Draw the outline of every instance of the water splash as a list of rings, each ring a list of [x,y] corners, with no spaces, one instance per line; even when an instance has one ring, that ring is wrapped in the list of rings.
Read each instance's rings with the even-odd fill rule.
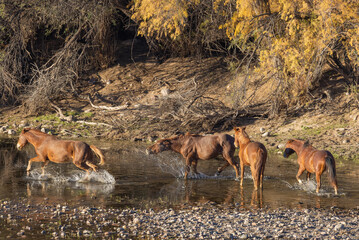
[[[97,172],[92,172],[87,176],[86,177],[86,172],[79,170],[74,170],[69,173],[71,174],[64,175],[63,173],[54,171],[46,171],[45,175],[41,175],[41,170],[37,169],[31,170],[26,179],[41,181],[65,182],[94,182],[108,184],[115,184],[116,182],[115,178],[107,171],[102,169]]]
[[[293,185],[288,182],[284,180],[280,180],[284,183],[291,189],[296,190],[302,190],[308,193],[318,195],[316,196],[320,196],[329,197],[336,196],[332,189],[327,188],[327,186],[324,186],[322,185],[319,191],[319,193],[316,193],[316,181],[311,180],[307,181],[305,180],[301,182],[303,183],[295,182]],[[346,194],[344,193],[339,193],[337,196],[343,196]]]
[[[152,161],[156,161],[162,172],[168,173],[172,175],[177,178],[184,178],[185,172],[185,166],[186,168],[184,161],[181,157],[174,156],[170,156],[167,154],[160,154],[156,155],[151,155]],[[221,175],[217,176],[210,176],[203,173],[199,172],[199,174],[195,174],[192,170],[188,173],[187,179],[233,179],[233,176],[225,176]]]

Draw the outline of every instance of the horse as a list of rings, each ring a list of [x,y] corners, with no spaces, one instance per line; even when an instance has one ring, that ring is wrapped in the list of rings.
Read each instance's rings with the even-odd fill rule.
[[[198,174],[197,169],[197,164],[198,160],[208,160],[216,157],[221,154],[227,162],[224,166],[218,168],[216,175],[219,175],[224,169],[230,165],[233,167],[236,173],[236,180],[239,176],[238,165],[235,161],[233,156],[235,151],[234,142],[234,138],[229,135],[225,134],[208,135],[206,136],[187,133],[184,135],[182,134],[171,137],[158,140],[154,145],[150,146],[146,150],[146,154],[156,154],[167,150],[171,150],[175,152],[180,153],[186,160],[186,166],[184,178],[187,179],[189,173],[191,169],[191,165],[193,165],[193,170],[195,174]]]
[[[336,196],[338,187],[337,188],[336,172],[335,161],[333,155],[328,151],[315,149],[308,141],[296,140],[291,139],[287,141],[283,155],[286,158],[295,152],[297,153],[298,159],[299,169],[296,178],[301,185],[302,183],[300,177],[305,170],[307,171],[307,180],[309,180],[311,172],[316,174],[316,180],[317,184],[316,193],[318,193],[321,185],[321,175],[326,169],[328,172],[329,183],[333,186]]]
[[[245,130],[245,127],[234,127],[235,135],[235,146],[239,148],[239,155],[241,171],[241,181],[240,186],[243,187],[244,169],[245,166],[250,166],[254,185],[254,190],[258,190],[259,186],[262,190],[263,186],[263,176],[266,162],[267,158],[267,151],[265,147],[262,143],[256,142],[251,141],[248,135]]]
[[[86,143],[81,141],[65,140],[61,140],[54,136],[44,133],[37,129],[24,128],[21,133],[17,145],[18,150],[21,150],[28,142],[34,146],[37,156],[30,159],[26,170],[28,175],[31,169],[32,162],[42,162],[42,175],[45,175],[45,166],[51,161],[57,163],[63,163],[72,162],[79,168],[86,171],[88,176],[91,170],[98,172],[98,167],[93,158],[93,151],[100,160],[99,165],[103,165],[106,162],[104,156],[100,149],[93,145],[89,145]]]

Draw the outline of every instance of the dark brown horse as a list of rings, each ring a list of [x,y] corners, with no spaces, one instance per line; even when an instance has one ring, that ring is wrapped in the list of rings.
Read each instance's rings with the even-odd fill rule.
[[[60,140],[53,136],[42,132],[36,129],[24,128],[21,133],[17,145],[17,147],[20,151],[28,142],[34,146],[37,156],[30,159],[28,163],[27,169],[28,175],[31,168],[31,162],[42,162],[42,175],[44,175],[44,169],[47,164],[51,161],[57,163],[63,163],[72,162],[79,168],[86,171],[88,176],[90,169],[96,172],[98,168],[94,160],[92,150],[100,159],[100,165],[102,165],[106,162],[103,154],[98,148],[93,145],[89,146],[86,142],[67,140]]]
[[[197,162],[199,159],[204,160],[212,159],[220,155],[227,161],[225,165],[219,168],[218,169],[217,174],[223,171],[223,169],[231,165],[235,169],[236,175],[236,179],[238,179],[239,175],[237,164],[234,160],[233,156],[235,151],[234,140],[230,135],[225,134],[207,135],[209,136],[196,135],[188,133],[184,135],[180,135],[169,138],[162,139],[158,141],[153,145],[147,148],[146,152],[149,154],[155,153],[159,153],[167,150],[171,150],[181,154],[186,160],[186,165],[185,174],[184,178],[187,179],[187,176],[190,170],[191,165],[193,165],[193,171],[198,175],[197,168]]]
[[[245,127],[234,127],[235,135],[235,146],[239,148],[239,155],[241,171],[241,186],[243,186],[244,170],[244,166],[250,166],[254,185],[254,190],[257,190],[259,188],[263,188],[263,176],[266,162],[267,158],[267,151],[265,147],[262,143],[256,142],[251,141],[248,135],[245,131]]]
[[[300,177],[305,170],[307,171],[307,180],[309,180],[311,173],[316,173],[316,178],[317,186],[316,191],[318,194],[321,184],[321,177],[322,173],[326,170],[328,171],[328,175],[329,181],[333,187],[336,195],[337,193],[337,187],[336,172],[335,161],[333,155],[329,151],[319,150],[316,149],[307,142],[299,140],[288,140],[285,147],[284,157],[288,157],[296,151],[298,158],[299,169],[296,177],[299,183],[302,183]]]

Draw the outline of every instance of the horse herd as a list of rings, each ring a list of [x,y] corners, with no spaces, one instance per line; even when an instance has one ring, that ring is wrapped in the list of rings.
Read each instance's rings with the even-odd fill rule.
[[[244,170],[244,166],[250,166],[255,190],[263,189],[263,175],[268,154],[266,148],[262,143],[251,141],[244,127],[234,127],[235,136],[221,133],[212,135],[198,135],[188,133],[158,140],[156,143],[146,149],[146,154],[154,154],[169,150],[179,153],[186,159],[186,165],[184,178],[187,179],[191,168],[195,174],[198,174],[197,169],[198,160],[206,160],[214,158],[220,155],[226,160],[225,164],[217,169],[216,175],[219,175],[226,167],[231,166],[234,168],[236,175],[236,180],[239,180],[239,166],[241,169],[241,180],[240,185],[243,186]],[[34,146],[37,156],[29,160],[27,168],[27,173],[29,174],[32,162],[42,162],[42,174],[44,175],[45,166],[51,161],[57,163],[73,162],[79,168],[87,172],[86,179],[91,171],[97,171],[98,167],[94,158],[94,153],[100,160],[100,165],[105,164],[105,158],[101,150],[94,146],[81,141],[65,140],[61,140],[54,136],[44,133],[37,129],[24,128],[21,133],[16,147],[21,150],[28,142]],[[284,157],[288,157],[295,152],[298,157],[299,170],[296,176],[299,183],[302,183],[300,177],[306,170],[308,181],[311,174],[315,172],[317,185],[316,191],[318,194],[321,184],[321,175],[327,169],[330,184],[333,186],[335,194],[337,194],[337,186],[335,162],[334,158],[330,152],[316,149],[307,142],[299,140],[291,140],[287,141],[284,153]],[[234,159],[235,148],[239,146],[239,165]]]

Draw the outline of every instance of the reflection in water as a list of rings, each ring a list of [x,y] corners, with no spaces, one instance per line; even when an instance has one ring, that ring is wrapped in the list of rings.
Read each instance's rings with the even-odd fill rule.
[[[357,208],[359,197],[359,187],[357,183],[359,169],[357,165],[349,163],[341,164],[337,169],[339,188],[339,196],[333,196],[333,192],[327,181],[326,173],[322,178],[323,183],[319,194],[315,193],[315,180],[305,181],[300,186],[295,178],[298,168],[295,161],[277,156],[270,155],[266,165],[263,191],[254,191],[250,172],[246,172],[242,189],[236,180],[233,169],[225,169],[218,178],[214,176],[218,168],[224,164],[222,160],[198,161],[198,170],[203,173],[196,175],[191,175],[191,179],[184,181],[184,159],[176,153],[169,152],[148,156],[144,153],[145,145],[130,144],[96,143],[103,148],[108,148],[105,152],[107,162],[99,173],[94,174],[89,182],[80,182],[85,173],[79,170],[72,164],[61,164],[49,163],[46,177],[41,177],[40,165],[35,164],[30,176],[26,177],[26,165],[29,158],[35,155],[33,148],[28,148],[21,152],[17,151],[12,145],[0,148],[0,198],[16,199],[24,196],[29,202],[38,203],[44,202],[52,203],[82,204],[91,206],[102,205],[121,207],[145,207],[168,206],[185,203],[208,203],[233,204],[245,208],[261,208],[265,207],[274,208],[283,207],[296,208],[329,207],[334,206],[346,208]]]
[[[67,172],[65,176],[62,172],[55,171],[51,171],[51,169],[48,169],[46,173],[42,175],[41,169],[35,169],[31,171],[30,172],[29,174],[26,178],[30,180],[48,181],[61,182],[83,182],[81,183],[88,182],[104,183],[111,184],[115,184],[115,179],[108,171],[101,169],[97,172],[91,172],[88,176],[85,171],[77,170],[73,170],[68,173]]]
[[[29,204],[39,204],[44,202],[49,203],[62,203],[66,202],[74,205],[87,203],[96,202],[96,205],[100,205],[105,206],[107,203],[107,197],[114,189],[114,184],[103,184],[71,182],[63,182],[41,181],[31,181],[26,184],[26,192]]]

